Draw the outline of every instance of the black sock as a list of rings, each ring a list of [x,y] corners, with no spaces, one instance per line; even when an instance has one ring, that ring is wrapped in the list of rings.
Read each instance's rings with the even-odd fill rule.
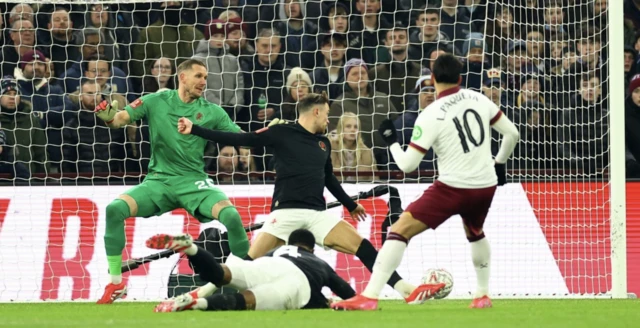
[[[209,252],[198,246],[198,250],[195,255],[189,256],[189,260],[197,270],[203,280],[207,281],[219,286],[223,280],[224,276],[224,271],[221,265],[217,263],[213,255]]]
[[[252,259],[248,254],[244,256],[243,259],[243,260],[248,261],[253,261],[253,257]]]
[[[373,271],[373,267],[378,253],[377,251],[368,239],[363,239],[355,255],[361,260],[361,261],[369,270],[371,272]],[[387,284],[393,288],[398,281],[403,280],[395,270],[387,283]]]
[[[205,297],[207,301],[207,311],[215,311],[238,310],[246,310],[246,303],[245,299],[243,295],[239,293],[233,294],[216,294]]]

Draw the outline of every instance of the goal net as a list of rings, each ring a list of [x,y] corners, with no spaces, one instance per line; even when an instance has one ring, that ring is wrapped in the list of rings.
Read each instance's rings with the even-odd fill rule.
[[[493,100],[520,131],[521,139],[508,165],[510,183],[498,189],[484,229],[492,248],[490,293],[497,297],[566,297],[610,294],[613,276],[626,280],[626,270],[612,262],[611,124],[610,99],[624,74],[611,68],[608,1],[469,0],[413,1],[360,0],[348,1],[292,0],[218,0],[214,1],[65,1],[0,3],[5,30],[1,58],[2,94],[0,167],[4,181],[0,197],[0,301],[99,299],[109,279],[104,243],[107,204],[143,180],[149,165],[153,140],[146,118],[119,130],[106,128],[91,111],[104,98],[136,107],[139,97],[178,89],[177,66],[191,57],[203,61],[208,71],[203,97],[220,106],[244,131],[257,131],[276,118],[296,120],[298,99],[310,92],[326,93],[330,100],[329,135],[331,142],[331,162],[348,195],[355,195],[384,183],[396,188],[399,194],[360,199],[368,213],[367,221],[355,223],[341,206],[328,210],[348,221],[379,250],[389,224],[399,213],[390,210],[389,201],[399,201],[404,209],[437,178],[435,154],[427,153],[417,172],[402,174],[376,131],[386,117],[395,121],[402,147],[409,145],[418,112],[436,99],[430,68],[441,53],[455,53],[463,63],[462,87],[480,91]],[[274,180],[273,151],[207,144],[203,161],[211,180],[202,181],[204,189],[217,184],[237,208],[246,226],[268,220]],[[428,230],[410,242],[398,272],[407,280],[418,285],[429,268],[442,268],[451,272],[455,282],[451,297],[466,298],[474,293],[476,280],[470,249],[458,215],[435,230]],[[146,264],[125,274],[131,300],[156,300],[192,289],[201,282],[186,262],[175,256]],[[124,260],[146,256],[155,252],[145,247],[145,239],[157,233],[189,233],[196,237],[207,227],[225,228],[216,221],[202,224],[185,210],[179,208],[151,218],[131,218],[126,221]],[[315,251],[360,292],[371,275],[357,257],[319,248]],[[496,133],[491,139],[494,156],[500,143]],[[385,287],[384,297],[398,298],[391,287]],[[253,240],[259,231],[248,233]],[[326,192],[328,202],[336,199]]]

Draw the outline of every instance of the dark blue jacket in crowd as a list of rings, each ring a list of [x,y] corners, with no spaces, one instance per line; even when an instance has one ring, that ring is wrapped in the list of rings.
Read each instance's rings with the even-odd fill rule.
[[[394,122],[398,135],[398,141],[405,151],[406,147],[410,143],[413,131],[413,128],[418,117],[419,111],[406,109]],[[435,157],[432,149],[429,149],[425,156],[419,165],[418,170],[435,170]],[[391,163],[390,168],[392,170],[399,170],[399,169],[392,158],[388,161]]]
[[[112,76],[109,83],[112,85],[112,91],[125,96],[130,103],[139,97],[134,91],[134,89],[125,73],[119,67],[112,66]],[[81,78],[85,76],[79,59],[78,62],[74,63],[63,75],[58,78],[63,81],[63,87],[66,93],[72,93],[78,90]]]

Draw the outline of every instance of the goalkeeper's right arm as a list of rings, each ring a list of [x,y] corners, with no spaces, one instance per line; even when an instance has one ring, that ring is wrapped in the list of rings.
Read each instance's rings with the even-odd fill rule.
[[[117,129],[125,126],[131,123],[131,118],[127,111],[123,110],[119,111],[119,104],[117,100],[115,100],[110,103],[105,100],[103,100],[95,109],[96,116],[104,121],[110,128]]]

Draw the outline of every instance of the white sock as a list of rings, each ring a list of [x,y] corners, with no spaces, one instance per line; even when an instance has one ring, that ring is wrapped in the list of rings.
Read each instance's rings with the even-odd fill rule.
[[[191,256],[195,255],[197,253],[198,249],[198,247],[194,244],[191,245],[191,246],[187,248],[183,251],[186,255]]]
[[[122,275],[120,274],[116,275],[110,275],[110,279],[112,284],[116,284],[116,285],[121,283],[122,281]]]
[[[199,288],[197,291],[197,297],[200,298],[206,297],[211,295],[217,290],[217,286],[212,283],[207,283]]]
[[[193,308],[199,310],[206,310],[208,306],[208,303],[206,299],[204,298],[198,298],[196,301],[196,303]]]
[[[404,280],[399,280],[393,287],[397,292],[401,294],[402,297],[406,298],[410,296],[413,291],[417,287],[407,282],[403,279]]]
[[[393,273],[400,264],[405,250],[407,246],[406,242],[395,240],[387,240],[379,252],[375,262],[370,280],[365,289],[362,295],[369,298],[377,299],[381,291]]]
[[[488,295],[490,272],[491,251],[488,239],[486,238],[470,243],[472,260],[475,268],[477,279],[477,288],[475,298],[476,298]]]

